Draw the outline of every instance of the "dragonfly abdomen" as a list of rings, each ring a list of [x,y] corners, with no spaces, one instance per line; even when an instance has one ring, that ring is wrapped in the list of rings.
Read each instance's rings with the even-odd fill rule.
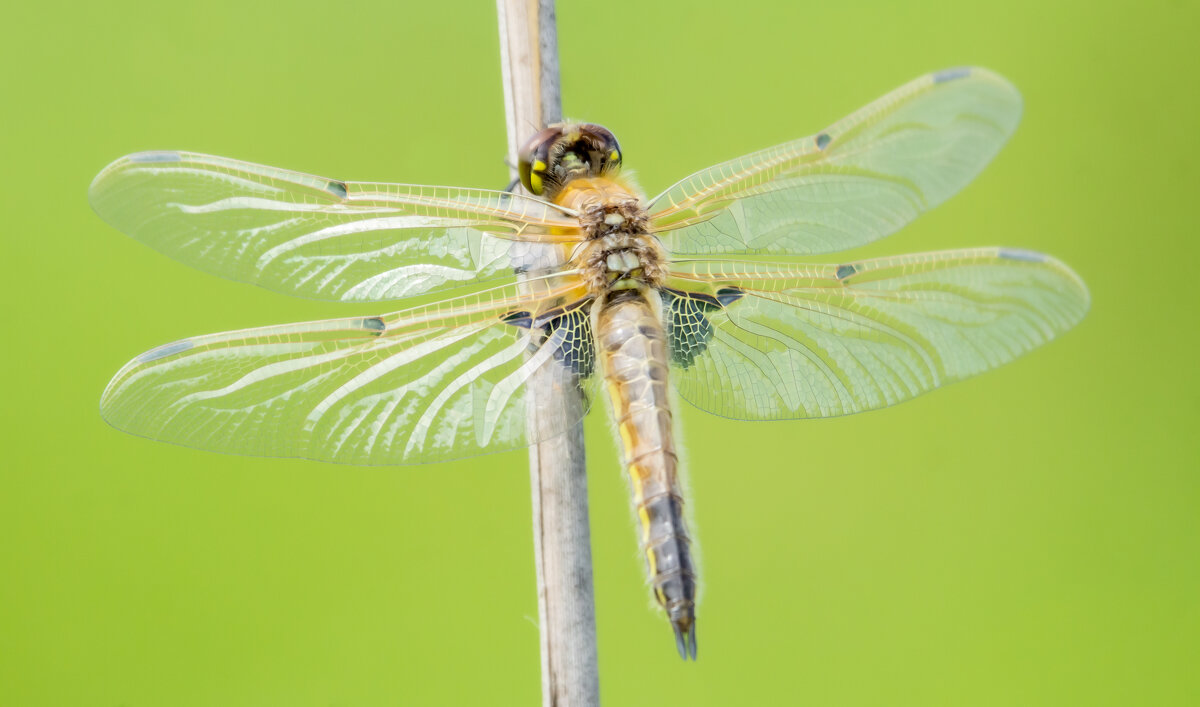
[[[691,546],[683,511],[684,503],[672,426],[673,422],[667,387],[668,361],[666,337],[658,310],[651,305],[652,288],[642,288],[611,291],[602,301],[595,322],[599,351],[626,467],[631,483],[641,545],[656,600],[665,610],[673,625],[681,657],[696,656],[695,620],[696,572],[691,555]]]

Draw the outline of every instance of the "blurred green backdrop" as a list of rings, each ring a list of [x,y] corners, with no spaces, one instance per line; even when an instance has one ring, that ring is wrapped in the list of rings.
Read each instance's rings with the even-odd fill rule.
[[[1180,705],[1200,703],[1199,389],[1195,361],[1200,284],[1172,265],[1197,263],[1198,77],[1194,39],[1200,13],[1196,2],[811,3],[562,3],[559,12],[565,112],[612,127],[650,193],[699,167],[814,131],[922,72],[965,63],[988,66],[1011,78],[1027,99],[1023,126],[991,167],[959,196],[863,255],[994,244],[1046,250],[1072,265],[1092,287],[1093,311],[1077,330],[1011,366],[886,411],[810,423],[736,423],[681,409],[702,552],[701,661],[680,663],[664,618],[649,610],[624,482],[603,416],[587,420],[603,701],[611,705],[689,704],[936,705]],[[220,456],[124,436],[100,421],[96,402],[110,375],[136,353],[191,334],[389,309],[316,304],[217,279],[169,260],[105,226],[86,205],[87,183],[111,159],[141,149],[193,149],[341,178],[501,187],[506,180],[497,34],[493,3],[151,3],[21,3],[7,9],[0,47],[3,163],[4,459],[0,476],[0,705],[250,706],[536,704],[540,694],[526,455],[514,453],[427,467],[384,469]]]

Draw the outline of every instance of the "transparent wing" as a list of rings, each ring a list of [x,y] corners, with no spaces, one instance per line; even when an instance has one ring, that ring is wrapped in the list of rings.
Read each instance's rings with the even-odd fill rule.
[[[1021,110],[1021,97],[1008,81],[982,68],[959,68],[924,76],[888,94],[818,134],[735,159],[691,175],[651,201],[651,223],[667,247],[676,255],[755,254],[808,255],[846,250],[886,236],[957,192],[983,169],[1015,129]]]
[[[1086,312],[1090,298],[1083,283],[1068,267],[1054,259],[1034,252],[991,248],[909,255],[837,265],[800,265],[773,263],[694,261],[674,264],[670,290],[663,293],[674,364],[672,377],[683,398],[702,409],[729,418],[753,420],[809,418],[842,415],[884,407],[1008,362],[1074,326]]]
[[[94,180],[88,194],[95,211],[111,225],[175,259],[214,274],[293,295],[325,300],[378,301],[423,294],[514,271],[514,240],[544,243],[577,240],[578,222],[544,201],[505,192],[432,186],[344,182],[218,157],[186,152],[148,152],[123,157],[105,168]]]
[[[533,377],[565,390],[581,390],[591,370],[592,339],[585,303],[569,303],[577,289],[566,285],[537,292],[515,285],[376,317],[340,319],[244,330],[185,339],[147,352],[124,366],[110,382],[101,400],[101,414],[114,427],[146,437],[224,453],[305,458],[351,464],[402,464],[432,462],[521,447],[562,432],[587,412],[586,397],[566,400],[561,409],[549,410],[537,440],[527,433],[527,408],[533,403],[544,409],[550,402],[526,397],[527,382]]]

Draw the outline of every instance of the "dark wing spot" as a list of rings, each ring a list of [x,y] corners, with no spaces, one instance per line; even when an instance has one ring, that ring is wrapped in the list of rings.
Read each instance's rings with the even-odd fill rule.
[[[744,290],[736,287],[725,287],[717,289],[715,296],[702,293],[663,288],[660,292],[664,306],[665,330],[670,351],[672,362],[681,367],[686,368],[692,365],[697,357],[705,351],[714,331],[709,315],[722,310],[745,296]]]
[[[693,300],[702,305],[705,311],[720,308],[721,304],[717,297],[699,292],[686,292],[668,288],[663,290],[677,297],[683,297]]]
[[[1013,260],[1038,263],[1045,262],[1047,258],[1044,254],[1033,251],[1018,249],[1000,249],[998,252],[999,257],[1006,259]]]
[[[545,329],[548,324],[554,320],[561,317],[570,309],[578,305],[574,304],[567,306],[560,306],[542,313],[532,320],[532,325],[541,328]]]
[[[843,280],[855,274],[858,271],[854,265],[846,264],[838,266],[836,272],[836,276],[839,280]]]
[[[532,320],[530,312],[526,311],[515,311],[506,314],[501,317],[501,321],[522,328],[529,329],[532,324]]]
[[[345,182],[335,181],[330,181],[326,186],[326,190],[338,197],[343,199],[347,197],[347,188]]]
[[[362,327],[372,332],[377,336],[381,335],[385,329],[385,325],[382,319],[378,317],[374,317],[370,318],[362,319]]]
[[[144,363],[153,361],[167,357],[190,349],[195,345],[189,340],[182,340],[158,347],[139,356],[136,360],[140,363]]]
[[[591,300],[582,300],[574,305],[569,305],[564,313],[546,321],[542,326],[546,336],[545,341],[557,342],[554,354],[555,359],[581,378],[588,378],[595,370],[595,355],[594,342],[589,312]]]
[[[713,333],[713,327],[705,313],[718,310],[721,306],[715,298],[698,293],[688,293],[664,288],[661,292],[664,306],[665,330],[672,363],[686,369],[690,367],[698,356],[704,352]]]
[[[577,375],[585,378],[593,374],[595,366],[594,344],[589,313],[591,300],[587,299],[548,311],[534,318],[531,312],[522,310],[509,312],[499,318],[503,323],[533,331],[532,349],[536,349],[550,342],[555,348],[553,354],[556,360]]]
[[[150,151],[134,154],[129,157],[129,162],[140,163],[171,162],[181,161],[180,153],[173,151]]]
[[[717,299],[721,307],[727,306],[739,300],[744,296],[744,291],[739,288],[733,287],[725,287],[717,290]]]
[[[828,146],[831,141],[831,136],[826,133],[821,133],[816,136],[816,145],[819,150],[824,150]]]
[[[966,67],[957,67],[938,72],[933,75],[933,80],[935,84],[939,84],[966,77],[970,75],[970,68]]]

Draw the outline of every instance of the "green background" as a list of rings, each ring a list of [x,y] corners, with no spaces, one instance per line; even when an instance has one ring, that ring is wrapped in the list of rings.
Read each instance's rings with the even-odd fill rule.
[[[623,478],[603,415],[587,419],[602,696],[607,705],[1183,705],[1200,703],[1200,470],[1197,308],[1198,78],[1195,42],[1200,10],[1195,2],[794,3],[562,3],[559,14],[565,113],[611,127],[650,193],[702,166],[817,130],[922,72],[963,64],[985,65],[1011,78],[1027,100],[1022,127],[989,169],[959,196],[863,255],[1000,244],[1049,251],[1074,267],[1092,288],[1093,310],[1074,332],[1010,366],[887,411],[807,423],[736,423],[681,409],[703,568],[699,663],[678,660],[666,620],[650,609]],[[96,405],[107,379],[131,356],[186,335],[395,308],[313,303],[210,277],[160,255],[105,226],[86,205],[87,183],[112,158],[143,149],[191,149],[348,179],[503,187],[505,136],[494,7],[491,3],[141,3],[118,0],[87,4],[21,3],[5,10],[0,56],[4,327],[0,489],[0,705],[256,706],[537,704],[540,687],[526,454],[514,453],[424,467],[381,469],[215,455],[126,436],[102,423]]]

